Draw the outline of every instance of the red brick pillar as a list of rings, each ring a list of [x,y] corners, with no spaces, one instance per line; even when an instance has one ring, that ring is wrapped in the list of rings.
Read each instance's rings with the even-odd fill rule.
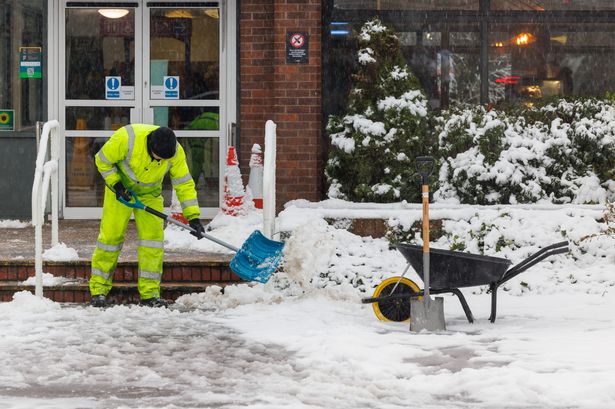
[[[248,0],[240,2],[240,83],[241,90],[240,107],[241,152],[240,161],[243,175],[247,175],[250,150],[253,143],[263,143],[265,121],[272,118],[277,124],[277,200],[279,206],[290,200],[300,198],[320,201],[322,165],[321,112],[321,35],[322,31],[321,0]],[[307,64],[286,64],[286,38],[289,31],[308,32],[309,59]]]
[[[239,101],[240,109],[239,114],[240,138],[240,164],[242,175],[246,178],[249,171],[248,165],[251,147],[254,143],[263,144],[265,121],[273,118],[273,109],[274,49],[273,45],[274,39],[273,25],[274,21],[274,7],[273,0],[243,0],[238,2],[240,19],[239,28],[239,83],[240,94]]]

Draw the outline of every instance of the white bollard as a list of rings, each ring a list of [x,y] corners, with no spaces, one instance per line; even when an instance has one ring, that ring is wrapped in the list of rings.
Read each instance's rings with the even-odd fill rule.
[[[265,130],[265,149],[264,162],[263,185],[263,232],[266,237],[272,239],[275,231],[276,203],[276,182],[275,178],[276,174],[276,125],[272,120],[267,120]]]
[[[262,150],[259,144],[254,144],[252,148],[249,166],[250,170],[248,186],[250,188],[252,195],[252,199],[256,208],[261,209],[263,208],[263,165]]]

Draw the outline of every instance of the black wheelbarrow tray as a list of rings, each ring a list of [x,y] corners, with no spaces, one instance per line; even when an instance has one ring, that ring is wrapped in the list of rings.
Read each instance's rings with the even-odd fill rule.
[[[563,241],[543,248],[511,268],[512,262],[508,259],[440,249],[430,249],[430,294],[452,293],[457,296],[470,323],[474,322],[474,318],[465,298],[459,288],[488,285],[491,293],[491,314],[489,319],[492,323],[496,320],[497,298],[497,290],[503,284],[543,260],[553,255],[568,253],[568,241]],[[382,282],[372,298],[363,298],[362,303],[373,303],[379,317],[379,311],[383,312],[386,320],[397,321],[404,321],[410,318],[410,299],[420,297],[424,294],[411,280],[403,279],[403,277],[393,277]],[[423,269],[423,253],[422,246],[401,243],[397,245],[398,249],[421,278]]]

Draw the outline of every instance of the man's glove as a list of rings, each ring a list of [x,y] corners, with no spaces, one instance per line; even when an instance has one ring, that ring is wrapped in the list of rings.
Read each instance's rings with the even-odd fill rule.
[[[121,182],[117,182],[114,186],[115,193],[118,200],[121,198],[128,202],[132,200],[132,197],[130,193],[124,186]]]
[[[203,238],[203,233],[204,235],[205,230],[203,226],[198,218],[195,218],[189,221],[190,228],[191,226],[195,231],[189,233],[198,238],[199,239]]]

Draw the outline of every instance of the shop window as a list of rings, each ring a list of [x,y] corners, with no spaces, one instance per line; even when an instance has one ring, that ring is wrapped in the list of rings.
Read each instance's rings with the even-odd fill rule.
[[[27,0],[16,2],[4,2],[0,10],[0,136],[33,135],[36,122],[46,120],[46,58],[47,54],[46,41],[47,13],[46,9],[47,1],[41,0]]]
[[[490,0],[491,10],[535,11],[555,11],[578,10],[615,10],[615,2],[612,0]]]
[[[615,89],[615,75],[610,67],[615,56],[615,25],[601,24],[586,25],[576,24],[510,24],[508,25],[494,25],[493,30],[490,34],[489,73],[490,102],[496,103],[501,101],[531,103],[537,100],[558,96],[602,96],[605,91]]]
[[[394,27],[403,26],[403,31],[397,31],[401,44],[401,50],[406,62],[412,71],[418,78],[429,99],[431,106],[437,109],[446,107],[455,102],[480,103],[480,84],[479,65],[480,57],[479,28],[478,24],[414,24],[406,22],[385,22]],[[355,57],[357,45],[354,35],[361,25],[357,23],[347,27],[348,35],[330,35],[329,50],[325,63],[325,92],[329,94],[325,99],[325,109],[330,109],[327,113],[337,113],[344,109],[345,100],[352,84],[352,73],[356,65]]]
[[[414,0],[410,1],[406,0],[335,0],[335,7],[341,9],[356,9],[379,10],[478,10],[479,6],[479,0],[440,0],[436,1],[430,0]]]
[[[376,16],[386,25],[393,28],[400,38],[403,56],[428,96],[432,108],[444,109],[455,103],[530,103],[558,96],[604,96],[605,92],[615,91],[615,77],[611,67],[615,54],[615,13],[615,0],[540,0],[442,1],[324,0],[325,20],[323,66],[324,115],[337,114],[345,109],[347,96],[351,87],[357,49],[356,31],[367,21]]]

